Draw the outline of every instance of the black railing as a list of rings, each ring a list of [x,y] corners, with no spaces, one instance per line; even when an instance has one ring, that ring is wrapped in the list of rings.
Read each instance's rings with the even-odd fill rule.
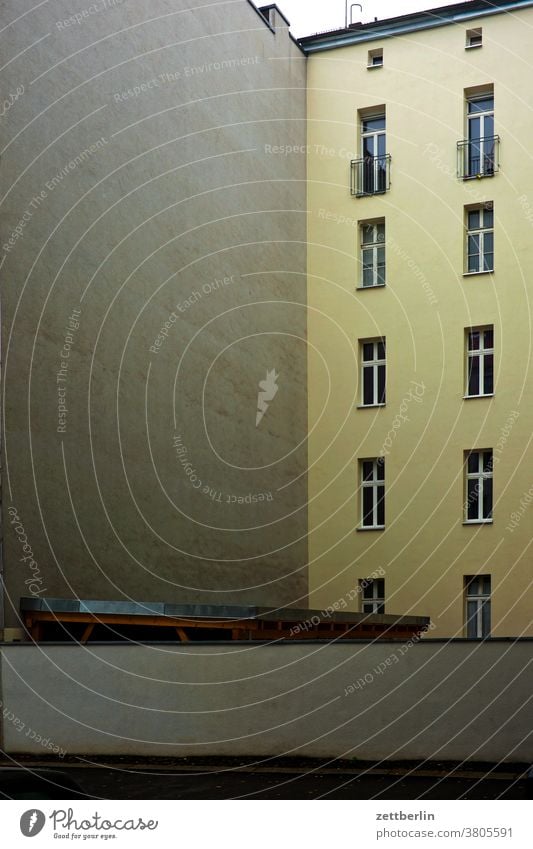
[[[468,179],[492,176],[499,170],[499,153],[500,137],[496,135],[475,139],[464,140],[457,142],[458,164],[458,176],[463,179]]]
[[[351,161],[351,194],[358,197],[383,193],[390,189],[390,170],[391,156],[388,154],[382,156],[370,157],[366,157]]]

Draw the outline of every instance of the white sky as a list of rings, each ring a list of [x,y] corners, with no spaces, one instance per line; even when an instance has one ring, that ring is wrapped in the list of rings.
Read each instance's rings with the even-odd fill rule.
[[[296,37],[300,37],[321,31],[344,27],[345,19],[345,0],[273,0],[290,21],[292,34]],[[353,8],[353,21],[360,21],[366,22],[373,21],[375,17],[381,19],[437,7],[451,5],[461,0],[450,2],[443,0],[398,0],[362,0],[363,11],[362,16],[358,7]],[[265,5],[266,1],[256,2],[257,5]]]

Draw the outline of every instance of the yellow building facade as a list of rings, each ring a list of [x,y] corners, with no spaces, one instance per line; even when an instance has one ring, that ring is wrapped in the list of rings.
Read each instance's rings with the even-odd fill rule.
[[[532,320],[533,270],[533,92],[530,84],[533,2],[490,3],[474,2],[302,39],[308,60],[309,546],[310,606],[432,616],[432,637],[532,636],[531,587],[533,572]]]

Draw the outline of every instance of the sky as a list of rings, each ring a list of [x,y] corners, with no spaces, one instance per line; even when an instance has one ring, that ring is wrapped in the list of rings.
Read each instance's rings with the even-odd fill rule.
[[[296,37],[308,35],[321,31],[344,27],[345,19],[345,0],[274,0],[291,23],[291,32]],[[373,21],[375,17],[382,19],[427,9],[450,5],[461,0],[453,0],[453,3],[445,0],[362,0],[363,11],[361,16],[358,6],[353,8],[353,21],[360,21],[366,22]]]

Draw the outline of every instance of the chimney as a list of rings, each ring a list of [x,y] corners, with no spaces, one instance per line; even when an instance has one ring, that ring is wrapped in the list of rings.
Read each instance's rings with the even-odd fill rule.
[[[279,30],[288,30],[290,23],[280,10],[274,3],[263,7],[259,7],[259,11],[266,21],[273,32],[277,32]]]

